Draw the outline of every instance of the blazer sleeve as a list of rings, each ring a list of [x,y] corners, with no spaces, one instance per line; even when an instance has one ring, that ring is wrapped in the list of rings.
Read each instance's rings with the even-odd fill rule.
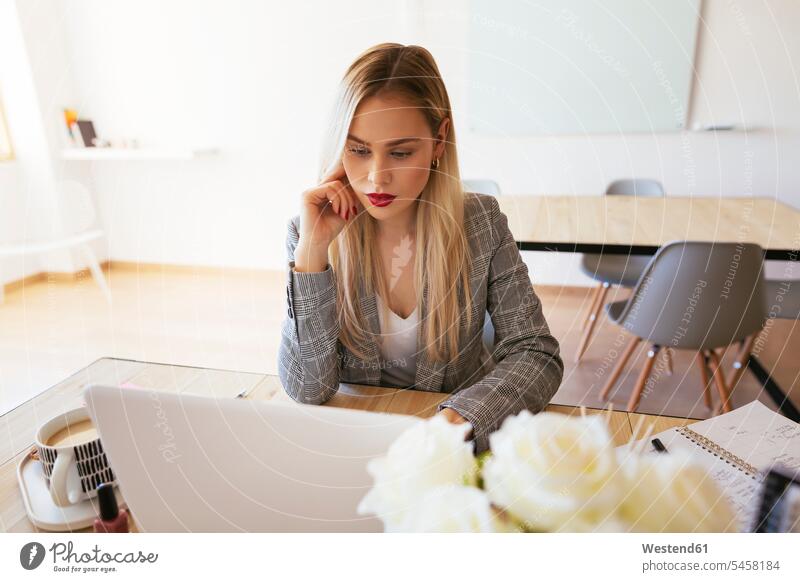
[[[322,404],[331,398],[338,390],[341,363],[338,348],[340,331],[336,311],[336,280],[330,263],[323,272],[298,273],[294,271],[295,261],[295,250],[299,241],[299,234],[293,219],[289,222],[286,244],[288,260],[287,283],[287,314],[283,322],[278,358],[278,369],[281,382],[288,395],[298,402],[309,404]]]
[[[506,417],[527,409],[534,413],[543,410],[558,389],[563,375],[563,363],[559,353],[559,344],[551,334],[543,313],[539,299],[534,291],[525,265],[508,226],[507,218],[500,210],[497,200],[492,198],[490,202],[495,244],[488,275],[487,307],[495,329],[495,346],[493,357],[497,362],[495,368],[473,385],[456,392],[438,406],[452,408],[473,425],[476,452],[480,453],[489,448],[488,436],[500,427]]]

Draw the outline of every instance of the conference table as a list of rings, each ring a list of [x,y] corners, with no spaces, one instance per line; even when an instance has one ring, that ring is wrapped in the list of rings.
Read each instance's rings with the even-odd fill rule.
[[[45,421],[70,409],[83,405],[82,392],[88,384],[125,385],[127,389],[150,389],[217,398],[243,398],[249,400],[282,401],[293,402],[286,394],[277,376],[266,374],[185,366],[111,358],[101,358],[51,388],[0,417],[0,428],[6,437],[0,441],[0,532],[41,532],[28,518],[17,480],[17,468],[21,461],[32,452],[36,429]],[[338,393],[325,405],[330,406],[429,417],[436,413],[437,406],[449,394],[347,384],[341,384]],[[643,434],[652,424],[654,433],[695,422],[691,419],[592,409],[587,409],[586,414],[604,414],[615,442],[619,445],[629,442],[637,425]],[[580,414],[580,408],[552,405],[547,410],[567,415]],[[131,531],[137,531],[135,515],[131,514]],[[89,527],[74,532],[88,532]]]
[[[666,243],[677,240],[757,243],[764,249],[766,259],[796,261],[800,247],[800,211],[774,199],[756,198],[606,196],[563,195],[559,196],[503,196],[497,197],[501,209],[509,219],[509,227],[521,250],[651,255]]]
[[[671,240],[744,243],[758,243],[764,251],[766,260],[797,261],[800,247],[800,211],[775,199],[751,197],[686,197],[674,196],[652,197],[613,195],[497,196],[502,213],[508,217],[509,227],[520,250],[627,255],[652,255]],[[784,415],[800,423],[800,412],[754,354],[745,363]]]

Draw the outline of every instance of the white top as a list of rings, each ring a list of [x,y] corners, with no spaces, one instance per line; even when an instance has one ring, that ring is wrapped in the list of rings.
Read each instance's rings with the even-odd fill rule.
[[[385,306],[380,296],[376,294],[381,331],[378,341],[381,358],[381,384],[388,386],[405,387],[412,386],[415,382],[417,342],[417,330],[419,323],[418,307],[405,320]]]

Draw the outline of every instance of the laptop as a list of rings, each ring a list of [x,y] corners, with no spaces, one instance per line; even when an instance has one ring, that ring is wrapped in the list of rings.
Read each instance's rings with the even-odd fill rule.
[[[363,532],[382,531],[382,523],[373,516],[358,516],[356,508],[373,483],[366,469],[369,460],[384,455],[393,441],[419,419],[410,416],[318,406],[239,399],[221,399],[150,390],[91,384],[83,394],[119,488],[140,531],[147,532]]]

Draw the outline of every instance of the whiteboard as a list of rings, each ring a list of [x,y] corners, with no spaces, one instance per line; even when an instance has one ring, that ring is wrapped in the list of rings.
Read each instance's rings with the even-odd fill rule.
[[[468,122],[472,130],[478,133],[497,136],[675,131],[686,127],[688,112],[701,0],[497,0],[491,1],[471,0],[469,39]]]

